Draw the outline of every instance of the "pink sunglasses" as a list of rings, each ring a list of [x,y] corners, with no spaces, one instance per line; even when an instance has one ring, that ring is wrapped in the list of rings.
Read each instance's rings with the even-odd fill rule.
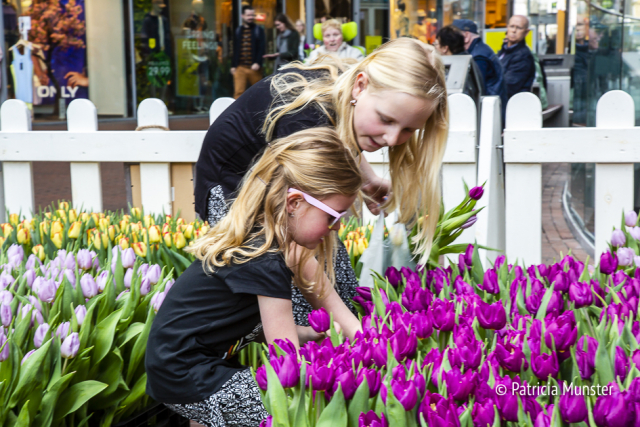
[[[345,211],[341,213],[337,212],[327,205],[313,197],[297,189],[289,188],[287,193],[298,193],[302,195],[306,202],[315,207],[325,212],[334,218],[328,227],[329,229],[333,228],[336,223],[345,215],[349,212]]]

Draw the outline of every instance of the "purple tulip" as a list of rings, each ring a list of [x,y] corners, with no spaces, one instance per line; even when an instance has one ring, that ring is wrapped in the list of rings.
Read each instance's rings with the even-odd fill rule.
[[[78,333],[74,332],[65,338],[60,348],[61,356],[64,358],[69,359],[73,358],[77,355],[80,345],[79,337]]]
[[[352,368],[348,367],[346,371],[337,375],[331,391],[334,395],[340,385],[346,401],[352,399],[357,389],[357,384],[355,375]]]
[[[636,212],[632,210],[630,211],[625,212],[624,216],[625,220],[625,225],[628,227],[632,227],[636,226],[638,216]]]
[[[432,308],[432,312],[433,326],[437,329],[443,332],[452,331],[455,323],[455,306],[451,301],[447,300],[435,299]]]
[[[174,279],[170,279],[165,283],[164,292],[165,294],[169,292],[169,291],[175,283],[175,281]]]
[[[600,265],[599,263],[600,270],[603,274],[607,275],[611,274],[617,270],[618,264],[618,260],[616,255],[608,251],[602,254],[600,258]]]
[[[78,326],[81,326],[85,318],[87,313],[87,308],[83,305],[78,305],[80,306],[76,307],[74,311],[77,319]]]
[[[461,373],[459,369],[451,369],[450,371],[444,372],[443,379],[447,386],[448,394],[455,400],[464,402],[468,399],[470,394],[474,392],[477,382],[477,374],[470,370],[463,374]]]
[[[161,269],[159,265],[157,264],[153,264],[155,265],[150,266],[148,270],[144,276],[145,277],[149,279],[150,283],[154,285],[157,284],[160,278],[161,274]]]
[[[41,301],[45,302],[52,303],[55,297],[57,289],[55,283],[52,278],[48,280],[43,280],[43,281],[39,288],[38,295]]]
[[[488,400],[483,403],[477,401],[474,405],[472,411],[472,416],[474,427],[485,427],[492,426],[494,422],[495,417],[494,404],[493,400]]]
[[[496,344],[495,351],[496,359],[503,368],[513,372],[518,373],[522,370],[526,370],[528,366],[527,360],[521,348],[508,342],[504,344],[499,342]]]
[[[576,360],[582,380],[590,379],[595,371],[595,356],[598,346],[598,341],[589,336],[585,335],[580,338],[576,347]]]
[[[621,266],[629,266],[633,264],[635,255],[635,251],[633,249],[626,247],[620,247],[616,252],[618,260],[618,264]]]
[[[621,379],[620,381],[624,382],[628,372],[629,368],[629,360],[627,355],[623,348],[619,346],[616,347],[616,352],[614,365],[615,369],[615,376]]]
[[[366,301],[372,301],[372,299],[371,288],[367,287],[356,287],[356,293],[360,296]]]
[[[372,410],[368,411],[370,412],[365,413],[361,413],[358,420],[358,427],[390,427],[383,412],[380,417]]]
[[[268,387],[266,369],[266,365],[261,365],[256,371],[256,381],[260,389],[266,392]]]
[[[402,281],[402,274],[394,267],[392,266],[387,268],[385,272],[385,277],[393,287],[397,287]]]
[[[33,254],[29,255],[29,256],[25,265],[25,269],[28,270],[35,270],[36,268],[36,264],[39,268],[42,264],[41,261]]]
[[[370,398],[377,395],[381,387],[382,383],[382,379],[380,373],[374,369],[363,368],[358,372],[357,381],[358,386],[366,379],[368,385]]]
[[[393,335],[389,340],[393,354],[399,362],[402,362],[405,358],[414,356],[416,352],[418,342],[417,337],[414,331],[408,332],[402,328],[395,333]]]
[[[308,388],[310,383],[313,390],[331,390],[335,379],[335,369],[326,365],[313,364],[307,366],[306,374],[306,385]]]
[[[619,247],[623,246],[626,242],[626,237],[623,231],[618,229],[617,229],[613,231],[611,238],[611,244],[614,246]]]
[[[577,329],[575,319],[573,312],[570,311],[560,316],[559,316],[547,326],[545,333],[545,341],[547,346],[552,349],[555,344],[555,350],[559,352],[568,352],[569,348],[577,341]],[[571,356],[570,354],[565,356],[560,354],[559,357],[563,360]]]
[[[561,416],[564,421],[568,423],[579,423],[585,421],[587,418],[588,413],[586,404],[584,398],[581,394],[567,393],[560,396],[559,403],[558,403]]]
[[[97,277],[96,282],[98,289],[100,293],[104,291],[107,282],[108,276],[109,275],[108,271],[104,270]]]
[[[461,367],[464,365],[465,370],[470,369],[474,370],[479,367],[482,357],[483,352],[482,343],[476,339],[475,335],[469,327],[459,327],[454,331],[456,348],[450,349],[449,356],[451,366],[456,367]]]
[[[11,325],[13,318],[13,314],[10,305],[2,303],[0,306],[0,317],[2,325],[7,328]]]
[[[0,289],[4,289],[9,288],[12,286],[15,281],[15,279],[12,275],[5,271],[3,271],[0,275]]]
[[[86,249],[82,249],[77,252],[76,258],[77,264],[79,269],[86,270],[90,270],[93,266],[92,258],[90,252]]]
[[[0,327],[0,362],[2,362],[8,359],[9,357],[9,348],[10,344],[7,339],[2,329]]]
[[[506,421],[518,422],[518,411],[519,407],[517,395],[513,393],[514,388],[511,383],[515,382],[521,385],[520,376],[516,376],[513,380],[508,376],[506,374],[504,378],[497,377],[495,382],[494,389],[500,386],[502,391],[504,389],[507,393],[497,393],[496,400],[497,405],[500,416]]]
[[[394,396],[400,403],[406,411],[410,411],[416,406],[418,399],[418,394],[417,390],[413,381],[403,380],[402,379],[398,380],[392,379],[391,382],[391,388]]]
[[[151,306],[153,307],[155,312],[157,313],[165,298],[165,295],[166,291],[164,292],[160,292],[155,294],[152,298],[150,302]]]
[[[5,304],[10,305],[14,298],[13,295],[10,291],[4,290],[0,292],[0,304]]]
[[[34,270],[27,269],[29,270],[26,270],[23,276],[26,280],[26,285],[30,288],[31,288],[36,277],[36,274]]]
[[[629,230],[630,235],[636,240],[640,240],[640,227],[636,226]]]
[[[453,399],[444,399],[441,395],[434,393],[427,393],[427,394],[419,406],[418,415],[418,419],[423,418],[430,427],[460,427],[460,423],[456,407],[452,400]]]
[[[56,331],[56,336],[57,336],[62,340],[66,339],[68,337],[70,330],[70,322],[62,322],[58,327]]]
[[[21,362],[21,365],[23,365],[28,358],[34,353],[35,353],[36,349],[33,349],[26,353]]]
[[[266,418],[260,422],[259,427],[272,427],[273,423],[273,419],[272,415],[268,415],[267,418]]]
[[[24,251],[21,245],[16,244],[12,244],[7,251],[8,263],[16,268],[21,264],[24,257]]]
[[[91,274],[85,273],[80,280],[80,284],[82,292],[85,298],[88,299],[92,298],[98,294],[98,286]]]
[[[531,358],[531,366],[532,370],[536,377],[542,380],[547,380],[549,376],[556,377],[559,371],[559,367],[558,360],[555,353],[550,354],[544,353],[538,354],[532,353]]]
[[[486,329],[491,329],[498,330],[503,328],[506,324],[506,313],[501,301],[498,301],[490,305],[480,300],[477,312],[477,318],[480,325],[481,326]]]
[[[482,186],[478,186],[471,188],[469,191],[469,197],[474,200],[478,200],[483,196],[484,190]]]
[[[315,332],[319,333],[323,333],[329,330],[330,326],[330,317],[325,308],[321,308],[318,310],[314,310],[308,314],[309,325],[313,328]]]
[[[37,327],[34,337],[34,345],[36,348],[40,348],[44,341],[49,331],[50,327],[48,323],[44,323],[40,325]]]
[[[550,404],[546,406],[546,408],[547,413],[545,415],[545,411],[541,411],[537,416],[534,421],[534,427],[550,427],[551,425],[551,419],[550,414],[552,414],[554,409],[554,404]]]
[[[497,274],[495,270],[490,269],[485,272],[481,288],[486,292],[493,294],[500,294],[500,289]]]
[[[121,260],[123,268],[127,269],[133,267],[135,263],[136,257],[134,250],[131,248],[127,248],[121,252]]]
[[[635,414],[631,406],[627,403],[626,394],[619,391],[618,386],[614,384],[609,386],[610,394],[599,396],[593,409],[593,414],[596,425],[600,427],[630,427],[634,425]]]
[[[459,227],[462,229],[467,229],[474,225],[477,220],[477,215],[473,215],[462,225]]]
[[[132,279],[133,275],[133,269],[129,268],[128,270],[127,268],[124,278],[124,284],[125,288],[129,289],[131,286]]]
[[[289,388],[294,387],[299,383],[300,375],[300,365],[295,355],[285,355],[271,361],[272,365],[277,375],[279,380],[284,388]]]
[[[433,331],[433,323],[430,312],[426,311],[416,313],[412,316],[411,323],[411,329],[415,332],[418,339],[427,339],[432,335]]]
[[[151,288],[151,284],[148,278],[148,277],[145,276],[142,280],[140,286],[140,294],[143,296],[147,295],[150,292]]]
[[[575,282],[570,285],[569,290],[569,300],[575,303],[575,308],[579,308],[592,305],[593,303],[593,296],[590,284],[582,282]]]

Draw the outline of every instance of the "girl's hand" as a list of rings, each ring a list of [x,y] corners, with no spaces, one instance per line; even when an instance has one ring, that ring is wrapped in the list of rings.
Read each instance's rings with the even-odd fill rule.
[[[312,327],[308,326],[304,326],[296,325],[297,332],[300,346],[304,346],[307,342],[314,341],[319,342],[328,336],[324,333],[318,333],[314,331]]]
[[[380,213],[380,205],[386,202],[391,192],[391,181],[377,177],[375,179],[366,183],[362,186],[362,190],[370,199],[365,201],[368,208],[372,214],[377,215]]]

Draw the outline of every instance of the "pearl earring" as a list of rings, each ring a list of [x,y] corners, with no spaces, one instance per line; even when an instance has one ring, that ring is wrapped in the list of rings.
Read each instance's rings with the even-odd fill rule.
[[[351,100],[350,103],[352,106],[355,106],[357,102],[357,100],[355,99],[353,100]]]
[[[289,213],[290,218],[291,217],[294,217],[294,214],[293,213]]]

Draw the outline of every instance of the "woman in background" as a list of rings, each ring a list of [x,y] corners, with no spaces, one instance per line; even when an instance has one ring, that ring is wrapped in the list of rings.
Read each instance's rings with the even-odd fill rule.
[[[275,59],[274,70],[274,74],[283,65],[299,59],[299,47],[300,39],[298,33],[289,17],[284,14],[278,14],[273,22],[278,32],[276,39],[276,46],[277,52],[272,54],[267,54],[263,56],[263,58],[270,59]]]

